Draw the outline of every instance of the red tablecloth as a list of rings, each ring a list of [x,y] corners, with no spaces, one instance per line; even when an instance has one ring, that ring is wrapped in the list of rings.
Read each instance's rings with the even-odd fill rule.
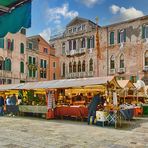
[[[88,109],[85,107],[74,107],[62,106],[60,107],[56,107],[55,112],[55,116],[66,116],[73,117],[86,118],[88,114]]]
[[[134,116],[138,116],[143,114],[143,109],[138,107],[135,107],[134,110]]]

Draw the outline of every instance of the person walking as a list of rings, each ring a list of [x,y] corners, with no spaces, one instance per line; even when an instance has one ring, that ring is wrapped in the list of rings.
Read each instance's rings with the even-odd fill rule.
[[[0,116],[3,116],[4,114],[4,99],[1,95],[0,97]]]

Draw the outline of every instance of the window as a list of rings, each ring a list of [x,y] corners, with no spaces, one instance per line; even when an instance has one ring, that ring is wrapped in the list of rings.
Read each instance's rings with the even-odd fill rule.
[[[74,62],[73,67],[73,71],[75,74],[76,70],[76,62]]]
[[[90,39],[90,48],[94,48],[94,36],[91,36]]]
[[[69,29],[69,34],[72,33],[72,29]]]
[[[120,68],[124,68],[124,56],[125,55],[121,54],[120,59]]]
[[[33,45],[30,41],[28,45],[29,47],[29,49],[33,49]]]
[[[26,29],[22,28],[20,32],[22,32],[20,33],[26,35]]]
[[[85,72],[85,60],[83,60],[82,65],[82,72]]]
[[[86,28],[85,24],[82,25],[82,30],[85,30]]]
[[[43,48],[43,52],[46,53],[48,53],[48,48]]]
[[[5,70],[10,71],[11,71],[11,60],[6,58],[5,63]]]
[[[69,51],[72,50],[72,42],[73,41],[69,40]]]
[[[78,65],[78,72],[81,72],[81,62],[79,60]]]
[[[73,50],[76,50],[76,40],[73,40]]]
[[[111,45],[114,44],[114,32],[110,32],[110,43]]]
[[[115,69],[115,65],[114,56],[111,56],[110,61],[110,69]]]
[[[63,74],[61,75],[65,76],[65,63],[63,63]]]
[[[145,39],[143,38],[148,38],[148,25],[143,25],[142,28],[142,38]]]
[[[125,29],[118,31],[118,43],[121,43],[126,42],[126,29]]]
[[[47,62],[48,61],[44,60],[44,68],[47,68]]]
[[[32,64],[32,58],[33,57],[29,56],[29,64]]]
[[[0,38],[0,48],[4,48],[4,38]]]
[[[14,47],[14,39],[12,39],[12,41],[9,39],[5,40],[7,41],[7,49],[13,51]]]
[[[43,68],[43,59],[41,59],[40,62],[40,67]]]
[[[89,64],[89,71],[93,71],[93,61],[94,60],[90,59]]]
[[[145,54],[144,58],[146,58],[144,60],[145,66],[148,66],[148,51],[146,51]]]
[[[132,83],[136,83],[137,79],[137,77],[135,76],[130,76],[130,79]]]
[[[79,30],[77,31],[81,31],[82,30],[82,26],[80,24],[77,29]]]
[[[11,79],[7,79],[7,84],[11,84],[12,82],[12,80]]]
[[[75,26],[73,29],[73,32],[76,32],[77,30],[77,28]]]
[[[54,72],[53,74],[53,80],[57,79],[56,78],[56,74]]]
[[[62,55],[65,55],[65,43],[62,43]]]
[[[24,73],[24,62],[22,60],[20,63],[20,73]]]
[[[90,46],[90,38],[87,38],[87,47],[89,50]]]
[[[85,38],[82,38],[81,44],[81,48],[85,48]]]
[[[3,57],[0,57],[0,70],[3,70],[4,68],[4,61]]]
[[[36,63],[36,59],[37,58],[33,57],[33,62],[34,66]]]
[[[69,73],[72,73],[72,63],[70,61],[69,66]]]
[[[22,42],[20,45],[20,53],[23,54],[24,54],[24,44]]]
[[[56,62],[53,62],[53,67],[56,68]]]
[[[41,70],[40,73],[40,78],[46,78],[46,70]]]

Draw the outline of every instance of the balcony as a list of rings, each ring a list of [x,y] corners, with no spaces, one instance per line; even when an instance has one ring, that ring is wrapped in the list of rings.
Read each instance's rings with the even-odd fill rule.
[[[11,78],[12,76],[12,72],[10,71],[0,70],[0,77],[5,77],[8,78],[6,77]]]
[[[126,72],[126,68],[125,67],[123,68],[119,68],[118,73],[121,74],[125,73]]]
[[[116,71],[114,70],[116,69],[110,69],[109,73],[110,75],[114,75]]]
[[[144,72],[148,72],[148,66],[144,66],[143,71]]]
[[[94,71],[89,71],[88,73],[88,77],[93,77],[94,75]]]

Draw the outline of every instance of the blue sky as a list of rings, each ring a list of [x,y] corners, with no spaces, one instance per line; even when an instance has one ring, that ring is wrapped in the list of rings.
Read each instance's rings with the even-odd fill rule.
[[[32,26],[29,30],[28,28],[27,34],[28,36],[40,34],[41,35],[47,40],[51,37],[50,36],[55,34],[63,30],[66,25],[75,17],[77,16],[89,19],[95,22],[95,19],[97,15],[99,18],[99,25],[104,26],[110,24],[128,19],[131,19],[136,17],[140,17],[144,15],[148,15],[148,0],[33,0],[32,5]]]

